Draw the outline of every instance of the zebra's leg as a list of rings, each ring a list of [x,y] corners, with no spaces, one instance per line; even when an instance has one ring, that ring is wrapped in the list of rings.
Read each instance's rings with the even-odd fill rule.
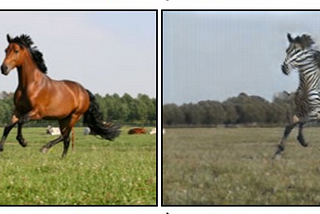
[[[302,123],[299,123],[299,130],[297,138],[298,142],[304,147],[307,147],[308,145],[308,143],[306,143],[303,136],[303,132],[301,131],[303,131],[303,127],[304,123],[300,122]]]
[[[285,130],[282,138],[277,147],[277,149],[275,153],[273,158],[276,158],[278,156],[284,151],[285,147],[285,141],[291,132],[294,127],[298,124],[299,120],[299,119],[295,114],[293,117],[293,122],[285,127]]]
[[[309,115],[307,120],[301,120],[298,122],[299,126],[299,130],[297,138],[298,142],[304,147],[307,147],[308,145],[308,143],[306,143],[303,135],[303,127],[305,123],[313,121],[319,121],[320,119],[320,115],[318,111],[317,110],[312,112]]]
[[[296,125],[296,123],[294,123],[287,125],[285,128],[285,130],[282,138],[280,142],[277,147],[277,149],[274,155],[274,158],[279,155],[284,151],[285,147],[285,141],[291,132],[292,130]]]

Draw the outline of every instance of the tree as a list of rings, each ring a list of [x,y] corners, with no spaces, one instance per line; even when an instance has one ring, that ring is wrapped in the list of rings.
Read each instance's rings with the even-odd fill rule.
[[[199,105],[190,103],[188,104],[183,104],[181,107],[181,109],[185,117],[185,121],[187,125],[197,125],[201,124],[200,108]]]
[[[223,107],[221,103],[216,101],[202,101],[198,103],[200,110],[201,123],[207,125],[216,124],[220,124],[224,122],[225,118],[225,112]]]
[[[238,119],[238,115],[236,110],[236,106],[231,102],[225,102],[222,104],[225,112],[225,118],[224,123],[227,124],[235,124]]]
[[[146,113],[144,117],[146,123],[147,122],[152,123],[152,121],[156,119],[156,107],[155,98],[154,101],[150,99],[148,95],[140,94],[139,93],[137,99],[141,101],[144,105],[146,109]]]
[[[166,125],[180,125],[185,124],[185,116],[183,112],[182,111],[181,107],[179,107],[175,104],[167,104],[163,106],[163,113],[162,118],[163,116],[163,123]]]

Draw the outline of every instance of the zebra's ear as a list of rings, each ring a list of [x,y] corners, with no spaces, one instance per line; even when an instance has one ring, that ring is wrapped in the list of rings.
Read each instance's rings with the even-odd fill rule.
[[[291,36],[289,32],[287,35],[287,37],[289,42],[292,43],[293,42],[293,38]]]

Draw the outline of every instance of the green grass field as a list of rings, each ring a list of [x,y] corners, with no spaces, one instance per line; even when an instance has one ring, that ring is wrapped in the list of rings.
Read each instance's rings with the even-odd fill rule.
[[[156,135],[128,135],[126,127],[122,131],[122,135],[112,142],[99,139],[93,136],[85,136],[82,128],[76,128],[75,150],[71,152],[71,145],[66,159],[61,160],[63,142],[51,148],[47,154],[40,153],[39,149],[47,142],[57,137],[45,135],[45,128],[25,128],[23,132],[28,144],[25,148],[21,147],[15,139],[16,129],[11,132],[4,146],[4,151],[0,155],[0,205],[7,205],[156,205]]]
[[[237,128],[233,129],[217,128],[198,128],[186,129],[168,129],[163,138],[163,193],[162,204],[167,205],[293,205],[320,205],[320,128],[306,128],[304,134],[309,147],[303,148],[296,140],[297,130],[293,131],[288,139],[285,151],[279,160],[271,160],[283,132],[283,128]]]

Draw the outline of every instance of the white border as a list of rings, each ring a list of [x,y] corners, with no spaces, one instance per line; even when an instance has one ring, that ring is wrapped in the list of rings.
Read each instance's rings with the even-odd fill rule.
[[[161,127],[162,98],[161,69],[161,9],[255,9],[320,9],[320,3],[313,0],[245,0],[31,0],[27,1],[23,0],[12,0],[0,2],[0,9],[158,9],[158,102],[158,126]],[[204,214],[208,213],[225,214],[253,214],[288,213],[292,214],[309,213],[309,214],[318,213],[320,208],[316,207],[0,207],[0,214],[18,213],[29,214],[97,214],[130,214],[141,213],[149,214],[153,213],[170,214],[194,214],[199,213]],[[158,206],[161,206],[161,151],[161,137],[159,134],[158,139],[158,174],[159,178],[158,189]]]
[[[1,9],[160,9],[158,10],[165,9],[292,9],[315,9],[319,8],[320,2],[313,0],[262,0],[190,0],[45,0],[47,1],[39,0],[30,0],[26,1],[22,0],[12,0],[8,1],[3,1],[0,3]]]

